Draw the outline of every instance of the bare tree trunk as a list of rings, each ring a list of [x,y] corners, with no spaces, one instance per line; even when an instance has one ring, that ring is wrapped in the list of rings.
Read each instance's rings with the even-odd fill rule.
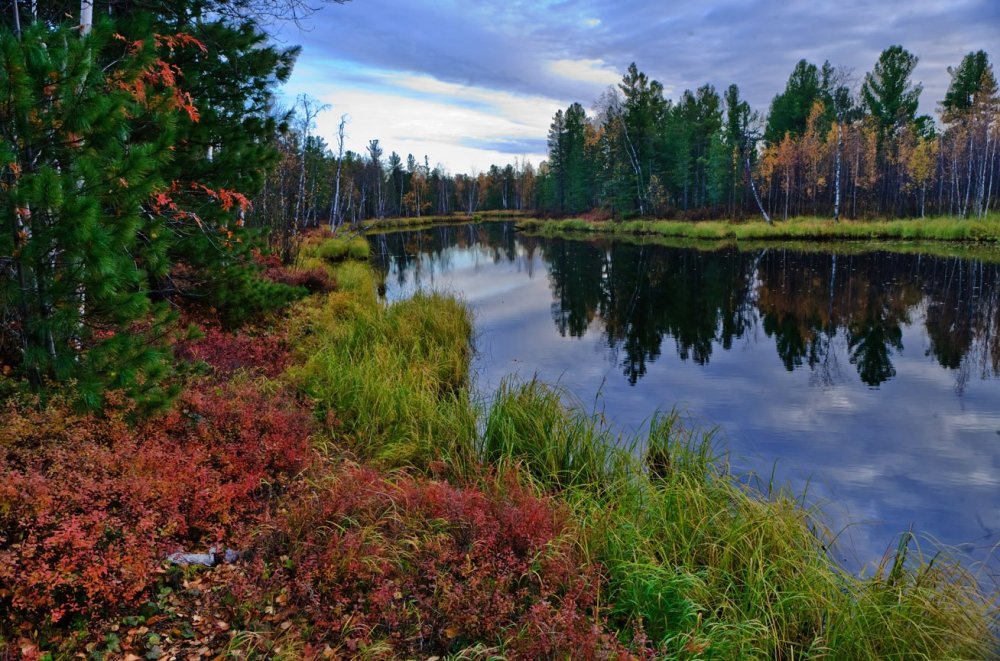
[[[772,224],[771,219],[762,204],[753,179],[750,164],[749,154],[745,158],[745,164],[746,172],[754,198],[761,213],[768,224]]]
[[[330,227],[331,231],[335,231],[342,221],[342,217],[340,209],[340,194],[344,147],[345,133],[346,115],[342,115],[338,128],[338,153],[337,170],[334,196],[331,207],[330,222]]]
[[[834,218],[835,222],[839,222],[840,216],[841,184],[842,154],[843,138],[842,123],[838,121],[838,132],[837,147],[835,161],[835,190],[834,213]]]
[[[967,218],[969,207],[972,184],[973,172],[974,133],[971,127],[969,129],[969,141],[967,165],[967,177],[965,199],[961,209],[961,216]]]
[[[19,41],[22,33],[20,21],[20,16],[19,5],[18,0],[13,0],[12,5],[13,17],[14,21],[15,35]]]
[[[93,23],[93,0],[81,0],[80,19],[80,25],[81,35],[85,36],[89,34],[91,31]]]
[[[985,196],[986,188],[985,184],[987,168],[987,162],[990,158],[990,153],[992,144],[991,135],[988,122],[985,127],[986,139],[986,143],[980,168],[977,195],[977,214],[981,219],[985,214]]]
[[[993,139],[993,153],[989,159],[989,173],[988,177],[989,179],[985,203],[985,213],[988,213],[991,205],[992,193],[994,174],[994,167],[997,155],[997,147],[998,139]]]
[[[623,117],[619,112],[619,120],[621,124],[626,143],[626,151],[629,157],[630,163],[634,171],[636,179],[637,196],[639,205],[640,215],[645,215],[645,204],[641,171],[641,165],[638,158],[638,155],[629,136],[626,124]]]

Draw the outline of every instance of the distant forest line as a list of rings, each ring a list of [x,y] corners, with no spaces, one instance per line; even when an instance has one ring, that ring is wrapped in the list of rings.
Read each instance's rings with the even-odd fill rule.
[[[900,46],[884,49],[873,68],[858,81],[847,69],[800,60],[765,115],[752,109],[735,83],[721,93],[711,85],[685,91],[677,101],[665,98],[663,85],[631,65],[620,83],[596,100],[590,113],[579,102],[555,113],[548,135],[548,159],[535,167],[523,157],[485,170],[451,174],[441,165],[431,168],[429,158],[388,154],[379,140],[371,140],[364,154],[344,150],[342,136],[334,149],[310,130],[318,107],[301,98],[295,125],[276,139],[284,157],[255,203],[254,221],[263,225],[340,223],[375,218],[518,210],[553,216],[589,215],[596,218],[658,217],[687,219],[812,216],[856,218],[946,215],[964,218],[982,217],[997,207],[1000,129],[1000,93],[987,52],[971,52],[949,70],[952,81],[935,118],[917,113],[923,86],[911,80],[918,58]]]

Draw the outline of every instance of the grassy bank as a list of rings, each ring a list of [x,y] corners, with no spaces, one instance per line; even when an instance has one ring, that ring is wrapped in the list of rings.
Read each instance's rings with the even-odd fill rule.
[[[525,212],[516,210],[501,211],[493,210],[489,211],[479,211],[469,214],[461,212],[447,215],[432,215],[395,217],[365,221],[362,226],[364,230],[389,230],[406,228],[427,227],[439,224],[451,224],[471,222],[482,222],[496,220],[503,220],[520,219],[525,217]]]
[[[675,413],[655,417],[647,438],[625,440],[612,436],[595,417],[566,409],[556,391],[535,381],[503,386],[488,416],[482,447],[488,461],[528,473],[540,489],[557,493],[572,509],[585,553],[606,570],[605,599],[621,632],[636,625],[671,658],[825,658],[858,659],[907,658],[975,658],[990,656],[989,609],[971,575],[948,561],[927,562],[910,556],[909,539],[904,537],[895,556],[886,558],[876,574],[866,579],[844,574],[828,558],[815,512],[805,511],[795,499],[781,494],[766,500],[742,487],[711,454],[711,438],[684,428]]]
[[[625,242],[640,245],[651,245],[711,252],[729,248],[744,250],[784,249],[807,253],[820,251],[826,254],[857,255],[880,251],[902,254],[917,254],[948,258],[972,259],[990,263],[1000,263],[1000,243],[986,242],[933,241],[923,240],[831,240],[820,243],[808,240],[745,240],[727,239],[719,240],[683,238],[654,235],[587,233],[555,231],[540,232],[524,228],[527,233],[540,234],[548,238],[557,237],[580,240]]]
[[[596,233],[612,235],[652,236],[716,241],[723,240],[749,241],[842,240],[970,241],[1000,243],[1000,214],[992,214],[984,220],[963,220],[951,217],[881,221],[864,221],[842,220],[838,223],[830,219],[810,217],[795,218],[768,224],[762,220],[744,222],[714,221],[691,222],[650,220],[615,221],[591,221],[579,219],[553,220],[521,219],[518,224],[524,229],[544,234],[567,233]]]
[[[997,615],[972,576],[942,556],[929,563],[913,553],[908,539],[867,579],[848,575],[828,559],[819,515],[780,494],[764,498],[741,485],[712,454],[711,438],[684,426],[675,414],[659,415],[644,438],[620,438],[583,410],[567,408],[561,393],[537,381],[504,384],[487,410],[477,410],[467,383],[473,326],[468,309],[451,298],[429,294],[389,305],[377,299],[375,276],[363,259],[362,239],[309,238],[291,278],[323,270],[321,292],[298,303],[288,315],[251,329],[211,330],[178,353],[194,362],[177,404],[158,418],[131,425],[127,412],[69,417],[54,404],[44,409],[11,405],[0,420],[8,435],[0,440],[0,598],[0,656],[19,651],[24,658],[199,658],[298,659],[349,658],[559,659],[988,658],[998,649],[988,625]],[[169,566],[165,553],[212,547],[239,549],[237,561],[210,568]]]
[[[567,409],[557,392],[538,382],[505,385],[497,395],[478,434],[467,391],[469,319],[461,307],[445,297],[426,296],[385,307],[373,300],[371,274],[361,265],[349,265],[336,273],[343,290],[328,297],[304,326],[299,343],[309,359],[293,373],[322,410],[335,410],[343,419],[360,456],[383,467],[446,475],[453,483],[490,491],[511,480],[569,509],[568,532],[585,559],[580,568],[598,571],[598,605],[590,613],[635,654],[684,658],[978,658],[991,655],[996,645],[988,628],[993,607],[981,593],[973,576],[941,556],[932,562],[915,556],[907,537],[873,577],[861,578],[843,573],[826,554],[820,519],[788,496],[763,497],[747,490],[712,457],[711,439],[684,428],[675,414],[658,417],[646,439],[620,439],[583,411]]]

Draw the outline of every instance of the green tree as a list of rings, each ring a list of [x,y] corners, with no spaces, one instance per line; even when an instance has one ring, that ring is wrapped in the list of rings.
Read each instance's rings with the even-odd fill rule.
[[[985,51],[981,50],[968,53],[957,68],[948,67],[948,71],[951,77],[949,88],[942,103],[942,113],[946,121],[970,109],[974,102],[976,95],[993,76],[989,58]]]
[[[919,59],[897,44],[884,50],[881,54],[872,71],[866,74],[861,90],[861,98],[866,110],[873,118],[876,123],[880,141],[884,141],[895,134],[898,130],[914,122],[922,88],[921,84],[913,84],[910,79]]]
[[[815,101],[822,98],[822,89],[820,73],[816,66],[802,59],[796,65],[786,84],[785,90],[774,97],[771,104],[764,138],[768,144],[776,145],[789,133],[795,138],[804,132],[809,115]]]
[[[0,185],[0,223],[3,229],[0,239],[0,302],[3,320],[1,345],[10,348],[0,359],[14,366],[36,389],[51,381],[75,380],[82,403],[97,407],[106,388],[126,390],[139,399],[154,400],[164,394],[157,387],[166,370],[161,339],[167,319],[165,306],[152,304],[147,289],[148,280],[167,274],[169,242],[146,205],[167,187],[162,172],[172,157],[180,114],[174,89],[149,75],[158,65],[156,43],[150,30],[144,40],[122,43],[106,20],[81,39],[78,30],[37,23],[24,29],[23,40],[7,30],[0,32]]]

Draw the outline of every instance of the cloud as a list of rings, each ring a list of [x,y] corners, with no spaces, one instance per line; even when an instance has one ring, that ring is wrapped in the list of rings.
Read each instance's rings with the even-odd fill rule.
[[[404,157],[411,153],[420,160],[426,154],[433,164],[439,162],[456,171],[466,171],[473,167],[483,170],[493,163],[502,165],[512,161],[514,156],[526,156],[536,164],[545,157],[544,139],[551,116],[559,106],[559,102],[551,99],[495,91],[441,81],[422,75],[371,70],[364,75],[365,83],[341,82],[336,75],[325,77],[321,71],[310,71],[308,66],[299,81],[289,85],[286,91],[290,95],[306,92],[331,105],[331,110],[317,118],[317,132],[332,145],[341,114],[348,114],[346,148],[362,153],[369,140],[378,138],[387,151],[397,151]]]
[[[577,100],[587,108],[606,86],[615,82],[631,61],[662,83],[672,96],[710,82],[720,90],[737,82],[745,98],[762,111],[783,87],[797,60],[805,58],[818,64],[826,60],[853,70],[857,85],[883,49],[898,42],[921,58],[913,78],[925,86],[920,111],[933,114],[949,83],[946,67],[957,64],[969,50],[992,48],[994,58],[1000,57],[1000,4],[994,0],[916,0],[875,3],[864,0],[671,0],[623,0],[613,3],[585,0],[461,3],[456,0],[358,0],[326,9],[313,16],[310,32],[284,31],[285,40],[305,46],[290,89],[318,94],[325,89],[379,90],[378,102],[390,102],[400,113],[413,97],[499,113],[512,110],[544,114],[530,120],[519,114],[513,122],[537,127],[534,138],[542,140],[554,110]],[[508,134],[464,135],[467,140],[527,139],[522,133]],[[466,167],[469,154],[441,154],[456,170]],[[376,108],[350,107],[354,120],[369,114],[386,116]],[[491,94],[507,95],[504,104],[491,104]],[[429,136],[424,151],[433,151],[440,143]],[[413,126],[408,134],[415,143],[423,139]],[[344,97],[327,101],[345,107]],[[391,150],[386,128],[379,131]],[[427,119],[432,132],[435,118]]]
[[[622,76],[621,72],[609,66],[602,59],[561,59],[549,62],[549,71],[558,76],[571,80],[602,84],[606,86],[618,82]]]

